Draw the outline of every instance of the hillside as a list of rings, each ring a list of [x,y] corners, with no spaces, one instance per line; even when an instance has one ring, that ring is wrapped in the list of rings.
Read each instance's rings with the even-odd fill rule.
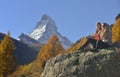
[[[119,72],[120,70],[119,66],[120,68],[119,60],[120,62],[120,52],[116,52],[116,51],[114,48],[114,47],[107,49],[100,49],[95,51],[91,50],[77,50],[77,47],[81,46],[86,40],[85,39],[85,38],[82,39],[72,46],[68,50],[64,50],[62,46],[59,41],[58,37],[54,35],[48,40],[47,44],[44,45],[41,49],[38,55],[36,60],[33,62],[27,65],[23,66],[19,66],[17,69],[10,77],[45,77],[115,77],[113,76],[118,77],[120,76]]]
[[[45,45],[43,45],[39,52],[37,56],[37,59],[33,62],[27,65],[21,66],[19,66],[17,70],[10,76],[13,77],[18,77],[22,75],[22,76],[33,77],[39,77],[42,72],[44,69],[46,63],[49,59],[58,55],[59,54],[64,53],[61,51],[64,51],[64,49],[61,44],[57,35],[53,35],[47,42]]]
[[[86,50],[78,50],[71,53],[69,53],[59,54],[59,55],[55,57],[50,57],[52,58],[48,60],[42,68],[41,69],[38,65],[37,67],[36,61],[31,63],[30,64],[23,67],[19,67],[17,71],[10,76],[11,77],[120,77],[120,72],[119,74],[120,68],[120,53],[116,53],[116,51],[112,48],[108,49],[99,49],[98,51]],[[42,62],[42,59],[41,60]]]
[[[36,46],[30,46],[32,45],[29,46],[16,40],[12,38],[12,40],[13,40],[16,47],[16,51],[15,49],[14,54],[16,56],[17,60],[17,64],[19,65],[23,64],[21,65],[27,64],[35,60],[40,47],[42,46],[40,44],[39,47],[36,48]],[[0,34],[0,40],[2,40],[4,38],[5,34],[1,33]]]

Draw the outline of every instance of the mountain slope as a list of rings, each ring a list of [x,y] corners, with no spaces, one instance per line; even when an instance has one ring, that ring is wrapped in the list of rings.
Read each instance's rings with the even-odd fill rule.
[[[22,42],[26,43],[29,44],[29,43],[33,43],[34,45],[34,42],[30,42],[32,41],[27,38],[28,37],[30,37],[37,41],[41,44],[45,44],[50,37],[55,34],[56,35],[58,36],[62,45],[65,49],[69,48],[72,44],[72,42],[68,39],[65,37],[64,37],[58,32],[56,24],[53,19],[49,16],[47,15],[43,15],[41,19],[37,24],[37,25],[33,31],[26,37],[25,36],[21,36],[23,37],[18,39],[23,40],[25,39],[26,40]]]
[[[53,35],[47,42],[44,46],[43,44],[43,46],[37,56],[37,57],[36,61],[33,62],[20,68],[15,71],[17,72],[15,72],[10,76],[13,77],[20,77],[18,76],[22,75],[26,77],[39,77],[43,70],[46,63],[50,58],[54,57],[59,54],[62,53],[63,53],[64,49],[61,44],[57,36],[55,35]]]
[[[27,64],[31,62],[36,59],[36,56],[39,50],[34,48],[34,46],[32,46],[32,47],[20,42],[19,41],[12,38],[11,39],[13,40],[16,47],[16,51],[15,49],[14,54],[15,55],[17,59],[17,63],[18,65],[23,64]],[[0,40],[2,40],[4,38],[5,34],[1,33],[0,34]]]

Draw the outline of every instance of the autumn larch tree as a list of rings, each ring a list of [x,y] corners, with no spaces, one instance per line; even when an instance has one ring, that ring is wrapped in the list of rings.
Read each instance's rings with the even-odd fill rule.
[[[5,77],[10,74],[13,70],[15,65],[15,58],[13,54],[13,52],[15,49],[14,43],[10,37],[10,32],[8,32],[8,33],[1,42],[0,47],[0,77]]]
[[[113,43],[118,42],[120,41],[120,18],[117,18],[116,22],[113,24],[112,31],[112,41]]]
[[[61,44],[57,35],[53,35],[48,41],[47,44],[44,45],[41,49],[37,57],[37,64],[40,69],[39,75],[43,70],[45,65],[45,64],[49,59],[61,53],[64,53],[61,51],[64,51],[64,49]]]

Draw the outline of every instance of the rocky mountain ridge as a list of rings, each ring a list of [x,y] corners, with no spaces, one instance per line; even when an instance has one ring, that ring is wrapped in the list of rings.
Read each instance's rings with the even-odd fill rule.
[[[18,37],[20,39],[17,39],[26,44],[34,44],[32,43],[37,44],[38,44],[40,43],[36,40],[23,33]]]

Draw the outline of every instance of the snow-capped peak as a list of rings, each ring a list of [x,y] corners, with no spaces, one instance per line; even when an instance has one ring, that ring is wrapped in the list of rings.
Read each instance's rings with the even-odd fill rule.
[[[44,44],[46,43],[49,38],[53,35],[57,35],[58,36],[61,43],[65,49],[66,49],[72,45],[72,42],[67,39],[67,38],[62,36],[57,30],[56,24],[54,20],[49,16],[47,15],[43,15],[41,19],[42,20],[38,22],[36,27],[35,28],[28,36],[36,40],[37,41],[39,41],[39,43]]]
[[[43,15],[41,19],[41,21],[39,21],[36,27],[29,35],[30,37],[35,39],[36,40],[37,40],[41,43],[43,44],[47,42],[47,41],[51,36],[52,35],[57,33],[57,29],[56,24],[52,18],[46,15]]]

